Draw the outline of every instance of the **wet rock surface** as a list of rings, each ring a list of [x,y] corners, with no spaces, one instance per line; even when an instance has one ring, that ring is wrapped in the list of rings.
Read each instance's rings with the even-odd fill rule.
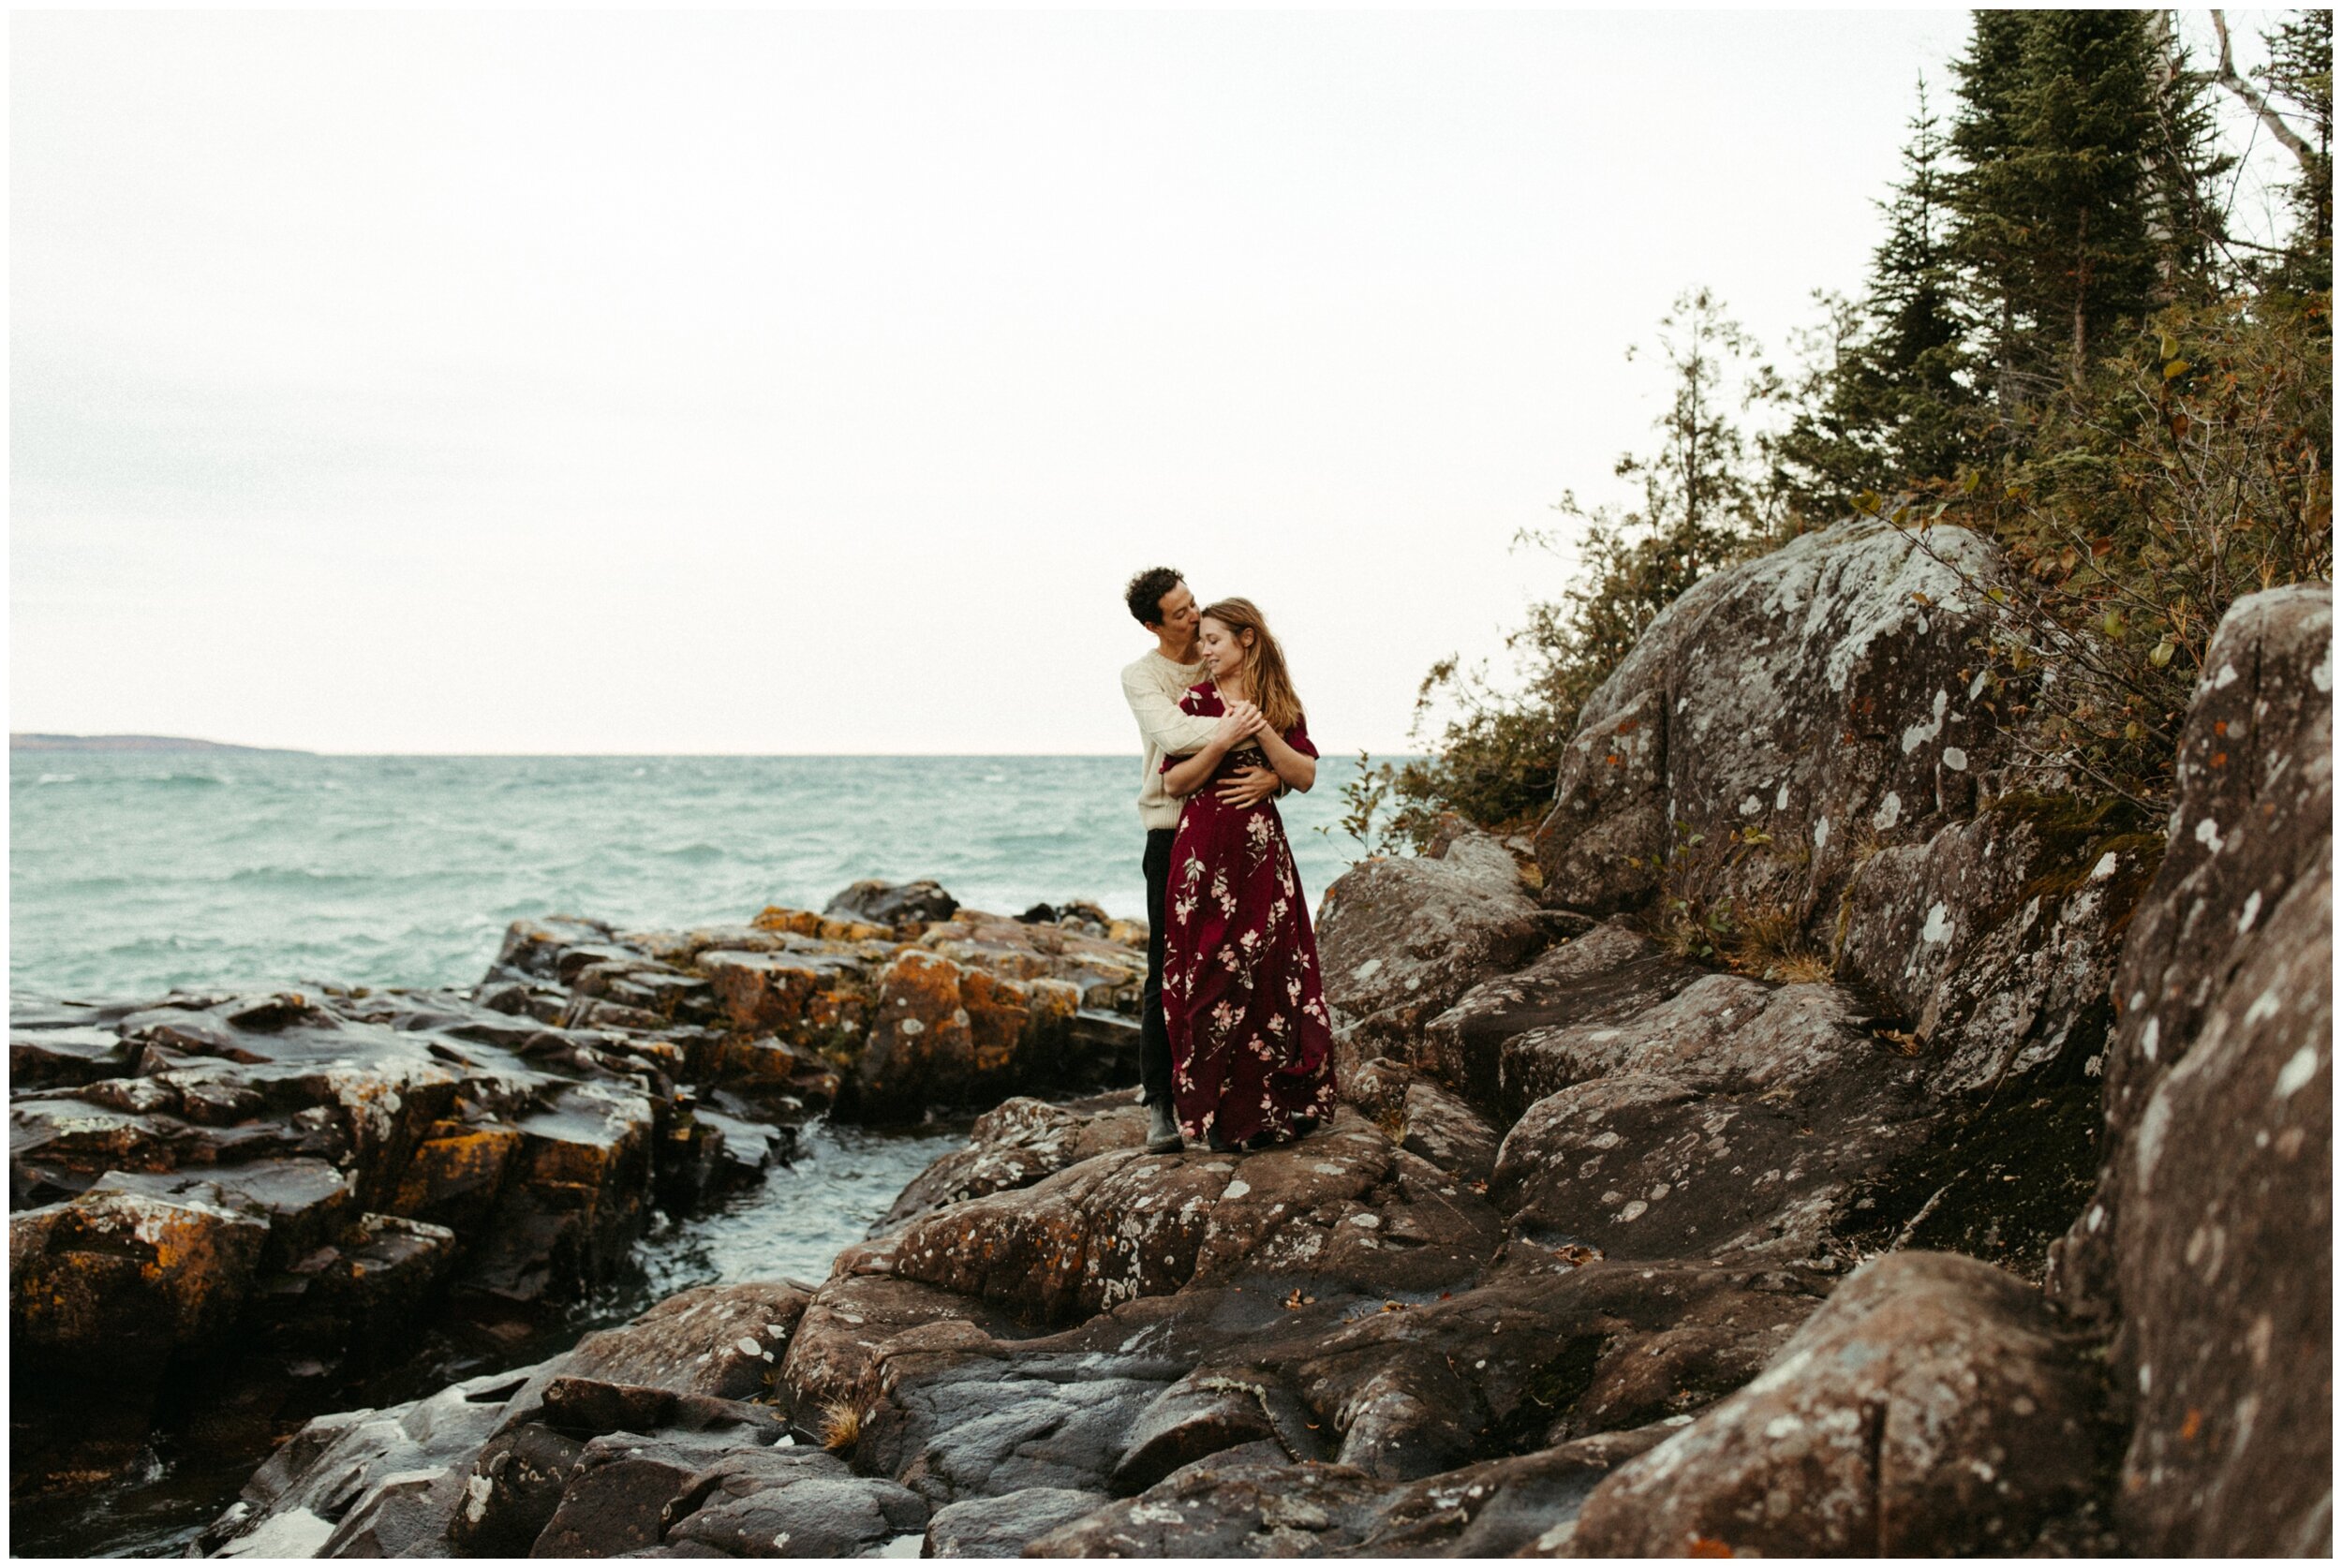
[[[815,1114],[882,1119],[994,1101],[1020,1087],[1064,1090],[1136,1076],[1134,1008],[1144,970],[1143,931],[1093,936],[1089,920],[1040,926],[961,910],[931,884],[878,893],[851,888],[830,914],[771,908],[747,925],[639,933],[572,918],[517,923],[472,992],[320,989],[238,996],[185,993],[130,1005],[20,1004],[11,1021],[12,1338],[39,1366],[18,1383],[13,1420],[18,1493],[86,1489],[136,1462],[162,1402],[235,1408],[239,1430],[203,1415],[210,1440],[264,1446],[334,1390],[397,1364],[427,1326],[476,1366],[529,1339],[627,1263],[660,1212],[686,1214],[759,1178]]]

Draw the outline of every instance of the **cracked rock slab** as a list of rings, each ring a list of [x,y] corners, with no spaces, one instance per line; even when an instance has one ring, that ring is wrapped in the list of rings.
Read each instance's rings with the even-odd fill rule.
[[[1566,1548],[1569,1556],[2008,1554],[2024,1551],[2045,1522],[2089,1493],[2093,1466],[2092,1398],[2077,1359],[2037,1294],[2010,1275],[1953,1253],[1900,1253],[1876,1261],[1850,1279],[1754,1382],[1602,1483],[1585,1502]]]

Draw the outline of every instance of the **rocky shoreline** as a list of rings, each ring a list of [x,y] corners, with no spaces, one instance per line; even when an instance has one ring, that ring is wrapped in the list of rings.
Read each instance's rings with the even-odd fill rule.
[[[293,1426],[352,1391],[438,1383],[460,1369],[508,1364],[622,1265],[655,1218],[699,1212],[791,1157],[810,1117],[882,1124],[993,1102],[1014,1087],[1076,1088],[1133,1075],[1144,947],[1092,909],[1031,911],[1021,921],[961,910],[933,884],[855,884],[822,913],[771,908],[745,925],[625,934],[590,921],[518,922],[483,981],[467,993],[387,989],[230,997],[179,993],[137,1006],[18,1004],[11,1018],[13,1499],[67,1496],[111,1483],[141,1461],[158,1427],[257,1464]]]
[[[308,1341],[364,1342],[371,1248],[408,1249],[488,1323],[589,1274],[650,1201],[688,1204],[720,1181],[737,1126],[770,1139],[822,1105],[880,1118],[942,1102],[994,1105],[823,1279],[690,1290],[547,1361],[309,1422],[274,1453],[200,1545],[216,1555],[1132,1556],[2317,1553],[2331,1551],[2331,590],[2294,586],[2239,600],[2212,643],[2184,737],[2174,812],[2159,824],[2015,771],[1993,708],[2022,683],[1986,661],[1986,596],[2005,569],[1979,540],[1940,529],[1925,552],[1884,525],[1846,525],[1705,580],[1668,611],[1589,705],[1534,844],[1455,829],[1425,857],[1368,861],[1327,889],[1318,921],[1345,1104],[1331,1124],[1283,1149],[1149,1156],[1127,1086],[1135,934],[914,907],[929,891],[869,888],[827,915],[771,910],[748,929],[629,938],[584,922],[515,928],[490,979],[467,998],[186,999],[172,1014],[40,1015],[52,1091],[18,1097],[17,1344],[99,1356],[135,1309],[184,1352],[237,1323],[330,1323]],[[329,1246],[235,1172],[307,1161],[347,1185]],[[306,1244],[334,1254],[279,1305],[275,1282]],[[1728,909],[1742,945],[1723,956],[1689,915]],[[465,1170],[504,1146],[490,1190],[407,1173]],[[209,1187],[116,1187],[107,1171],[136,1169]]]

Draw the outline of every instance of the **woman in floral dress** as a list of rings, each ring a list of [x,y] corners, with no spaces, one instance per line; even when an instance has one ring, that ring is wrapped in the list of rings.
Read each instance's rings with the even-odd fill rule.
[[[1270,800],[1241,807],[1220,801],[1209,785],[1246,765],[1270,767],[1287,786],[1306,791],[1314,781],[1316,758],[1277,642],[1250,600],[1230,598],[1202,612],[1199,643],[1210,675],[1183,697],[1184,712],[1223,720],[1203,750],[1164,762],[1166,788],[1185,799],[1171,854],[1163,1001],[1172,1048],[1174,1098],[1183,1134],[1219,1148],[1260,1147],[1301,1136],[1333,1114],[1331,1033],[1308,909],[1280,816]]]

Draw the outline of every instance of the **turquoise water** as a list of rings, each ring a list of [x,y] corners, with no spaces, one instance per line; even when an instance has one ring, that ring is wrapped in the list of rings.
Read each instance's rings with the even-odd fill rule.
[[[22,752],[11,755],[10,979],[17,995],[121,1000],[179,985],[225,988],[317,983],[467,986],[479,980],[512,919],[574,912],[637,928],[744,920],[768,903],[817,908],[853,880],[935,878],[966,905],[1006,912],[1083,897],[1117,915],[1143,915],[1135,756],[1038,758],[392,757]],[[1314,790],[1282,806],[1312,905],[1357,851],[1353,840],[1312,830],[1335,823],[1354,762],[1328,758]]]

